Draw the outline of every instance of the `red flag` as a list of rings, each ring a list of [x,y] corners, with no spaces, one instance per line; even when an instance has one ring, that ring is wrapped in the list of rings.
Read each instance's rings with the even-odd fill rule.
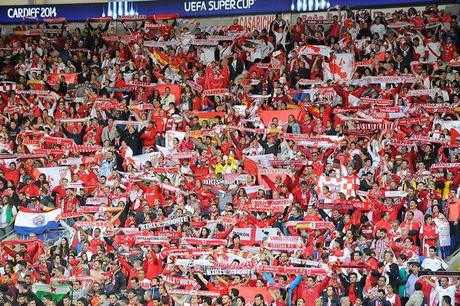
[[[328,80],[329,79],[335,80],[346,79],[351,79],[354,71],[354,55],[350,53],[344,53],[340,54],[335,54],[330,57],[329,63],[324,63],[324,79]]]
[[[75,73],[68,73],[58,74],[54,73],[56,74],[50,74],[48,77],[48,83],[52,85],[53,85],[57,84],[60,77],[63,76],[65,79],[66,83],[76,84],[77,82],[77,76],[79,76]]]
[[[451,133],[450,144],[453,145],[455,145],[456,144],[459,139],[460,141],[460,133],[457,129],[453,128],[452,127],[450,131]]]
[[[375,58],[378,59],[379,62],[383,62],[385,59],[385,52],[383,51],[375,55]]]
[[[267,111],[259,110],[258,113],[262,121],[267,128],[270,124],[270,123],[274,117],[278,118],[279,121],[283,123],[287,123],[289,115],[293,115],[296,119],[298,119],[300,114],[301,114],[301,110],[300,108],[298,109],[287,110],[273,111]]]
[[[267,301],[271,298],[267,287],[262,287],[260,288],[254,287],[236,286],[229,288],[231,289],[236,288],[239,292],[239,296],[244,297],[246,302],[246,303],[251,304],[254,302],[254,297],[255,299],[256,294],[260,294],[265,298],[263,299]]]
[[[256,162],[250,159],[245,157],[243,163],[245,171],[249,174],[253,176],[257,177],[258,173],[258,167]]]

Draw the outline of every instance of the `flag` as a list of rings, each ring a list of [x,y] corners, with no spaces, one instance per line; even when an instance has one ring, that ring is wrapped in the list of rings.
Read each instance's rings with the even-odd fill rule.
[[[48,83],[52,85],[56,85],[58,82],[61,76],[64,77],[66,83],[71,84],[76,84],[78,80],[78,74],[76,73],[65,73],[61,74],[53,73],[54,74],[50,74],[47,79]]]
[[[50,184],[51,189],[59,185],[61,179],[66,178],[69,182],[71,179],[71,175],[69,167],[46,167],[42,168],[36,168],[35,175],[34,175],[37,179],[40,174],[45,174],[47,179],[47,180]]]
[[[153,56],[157,63],[163,66],[169,65],[169,60],[168,56],[159,50],[154,48],[151,54]]]
[[[59,302],[60,301],[68,294],[71,292],[71,287],[68,285],[51,285],[40,283],[35,283],[32,287],[32,292],[41,300],[42,300],[47,296],[51,297],[53,301]]]
[[[41,234],[46,231],[52,229],[58,229],[58,216],[62,213],[60,208],[44,212],[36,212],[32,210],[22,207],[20,207],[14,223],[14,231],[18,234],[28,235],[32,233]]]
[[[243,162],[243,166],[246,172],[247,173],[251,175],[256,176],[258,175],[258,167],[256,162],[247,157],[244,157]]]
[[[379,62],[383,62],[385,59],[385,53],[386,55],[385,51],[384,51],[377,53],[375,56],[375,58],[377,58]]]
[[[266,128],[267,127],[269,127],[272,120],[275,117],[283,124],[287,123],[290,115],[293,115],[295,119],[299,119],[301,115],[301,110],[302,109],[298,108],[297,109],[279,110],[260,110],[260,108],[257,112]]]
[[[168,130],[165,134],[165,146],[168,150],[169,149],[173,148],[174,144],[173,145],[174,139],[175,138],[176,138],[180,141],[179,142],[183,140],[185,137],[186,133],[184,132],[179,131],[175,131]],[[166,153],[169,154],[169,151]]]
[[[297,49],[299,56],[304,55],[321,55],[329,58],[331,51],[332,53],[332,49],[326,46],[320,45],[306,45],[301,47]]]
[[[243,245],[247,245],[251,246],[255,244],[255,243],[259,243],[261,242],[266,238],[270,236],[275,236],[279,234],[279,229],[277,228],[234,228],[232,232],[232,236],[236,234],[240,236],[240,240],[242,244]]]
[[[450,144],[453,145],[454,145],[458,142],[456,141],[460,141],[460,129],[451,128],[450,130],[451,134]]]
[[[324,80],[332,80],[351,79],[353,75],[354,69],[354,55],[350,53],[344,53],[342,54],[335,54],[331,56],[329,63],[323,63],[324,73]]]
[[[251,304],[254,302],[256,294],[261,294],[263,297],[263,299],[268,301],[270,299],[270,295],[269,290],[267,287],[260,287],[260,288],[245,286],[234,286],[229,289],[237,289],[239,293],[239,296],[244,297],[247,304]]]
[[[31,89],[36,90],[40,90],[44,89],[44,82],[41,80],[28,80],[27,83],[30,87]]]
[[[259,169],[258,172],[258,182],[262,185],[269,187],[270,187],[268,183],[262,178],[262,174],[263,175],[268,178],[271,182],[275,182],[276,178],[279,177],[281,178],[281,182],[285,182],[285,181],[288,176],[292,176],[293,172],[289,169]]]
[[[337,193],[344,193],[347,198],[352,197],[350,196],[355,196],[355,192],[357,185],[356,179],[353,177],[332,178],[332,177],[321,176],[318,181],[318,192],[322,194],[322,187],[327,186],[332,194],[337,197]]]
[[[151,152],[149,153],[142,154],[136,156],[126,157],[126,162],[135,166],[137,170],[138,169],[141,170],[144,168],[146,162],[150,162],[154,165],[160,156],[160,152]]]
[[[189,112],[189,116],[192,117],[198,117],[198,120],[201,125],[204,120],[206,120],[209,124],[213,125],[218,124],[218,118],[220,118],[222,122],[223,121],[225,117],[225,112],[219,112],[211,111],[213,112],[201,111],[191,111],[193,112]]]
[[[270,161],[274,159],[274,155],[272,154],[266,154],[262,155],[254,155],[246,156],[245,159],[248,159],[254,162],[256,167],[259,167],[260,164],[260,166],[268,169],[271,168]],[[251,167],[251,165],[248,166]]]

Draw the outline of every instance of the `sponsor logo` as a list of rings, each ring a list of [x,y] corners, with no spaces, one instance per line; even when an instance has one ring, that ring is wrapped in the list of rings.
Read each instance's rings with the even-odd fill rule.
[[[33,220],[33,224],[36,226],[40,226],[44,225],[45,221],[45,219],[44,215],[37,215]]]

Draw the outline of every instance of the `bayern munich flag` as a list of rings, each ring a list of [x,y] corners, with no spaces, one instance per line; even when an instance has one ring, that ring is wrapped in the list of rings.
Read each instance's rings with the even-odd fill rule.
[[[15,222],[14,227],[14,231],[18,234],[29,235],[33,233],[37,234],[41,234],[46,231],[52,229],[58,229],[58,216],[62,213],[60,208],[42,212],[37,212],[20,206]]]

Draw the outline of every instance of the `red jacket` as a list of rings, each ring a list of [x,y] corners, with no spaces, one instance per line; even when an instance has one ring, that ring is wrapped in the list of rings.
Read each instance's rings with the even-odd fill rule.
[[[19,190],[19,193],[24,193],[29,196],[33,196],[38,197],[39,195],[39,187],[34,184],[29,184],[31,185],[26,185]]]
[[[328,285],[330,278],[331,277],[326,277],[325,279],[318,283],[312,288],[311,289],[306,286],[305,280],[302,281],[299,286],[298,295],[306,301],[314,301],[319,297],[320,297],[322,292]]]

